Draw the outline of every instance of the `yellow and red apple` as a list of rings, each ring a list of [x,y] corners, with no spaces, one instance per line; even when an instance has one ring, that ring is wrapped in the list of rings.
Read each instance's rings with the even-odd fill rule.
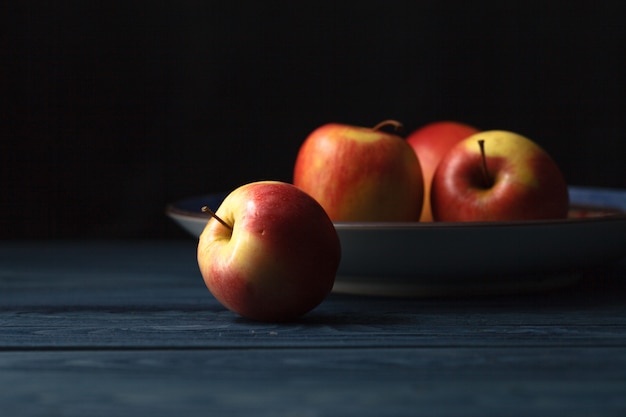
[[[425,222],[429,222],[433,221],[430,200],[430,192],[432,179],[438,164],[448,150],[453,146],[462,140],[478,132],[477,128],[466,124],[454,121],[437,121],[425,125],[412,132],[406,140],[412,147],[416,153],[420,162],[424,181],[424,197],[423,208],[421,214],[420,221]]]
[[[502,130],[491,130],[475,134],[453,146],[439,163],[432,181],[431,196],[432,212],[436,221],[504,221],[566,218],[568,212],[569,200],[567,185],[562,173],[555,162],[544,149],[530,139],[516,133]]]
[[[423,195],[423,181],[420,163],[412,148],[403,138],[380,129],[388,122],[398,127],[398,122],[386,121],[372,128],[333,123],[323,125],[312,132],[302,144],[298,153],[294,169],[293,183],[316,199],[324,208],[334,222],[378,221],[418,221],[422,207]]]
[[[197,254],[197,261],[206,286],[216,299],[228,309],[250,319],[265,321],[285,321],[299,317],[319,305],[332,289],[341,254],[340,242],[332,221],[318,202],[306,193],[291,184],[273,181],[260,181],[244,185],[231,192],[224,200],[208,222],[199,239]]]

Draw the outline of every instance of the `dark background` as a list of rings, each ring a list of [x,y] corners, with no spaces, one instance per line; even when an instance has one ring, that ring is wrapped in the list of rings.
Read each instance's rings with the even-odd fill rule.
[[[165,204],[186,197],[227,190],[250,181],[264,179],[291,180],[291,171],[300,142],[315,128],[330,121],[369,126],[389,117],[402,121],[409,132],[430,120],[455,119],[486,129],[502,128],[522,133],[539,143],[557,160],[570,184],[626,188],[625,148],[624,31],[625,2],[395,1],[326,2],[312,1],[146,1],[7,2],[2,6],[1,50],[2,238],[142,238],[187,236],[164,214]]]

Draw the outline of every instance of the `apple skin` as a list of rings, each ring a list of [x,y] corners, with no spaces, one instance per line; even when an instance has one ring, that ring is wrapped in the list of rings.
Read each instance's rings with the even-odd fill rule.
[[[227,196],[215,213],[220,218],[232,227],[232,231],[211,217],[199,239],[197,257],[200,270],[207,288],[220,303],[230,310],[253,320],[278,322],[292,320],[317,307],[332,290],[341,255],[340,241],[333,224],[324,210],[312,197],[291,184],[274,181],[258,181],[238,187]]]
[[[492,130],[477,133],[462,141],[449,150],[439,164],[432,181],[431,196],[433,214],[436,221],[462,222],[467,221],[501,221],[555,219],[567,218],[569,199],[566,181],[554,160],[538,144],[523,136],[512,132],[500,130]],[[482,157],[478,140],[484,140],[485,159],[488,172],[493,184],[489,186],[484,179]]]
[[[476,127],[459,122],[443,120],[430,123],[423,126],[412,132],[406,139],[416,153],[421,165],[424,182],[424,200],[420,220],[422,222],[433,222],[430,200],[430,192],[432,179],[435,171],[440,161],[448,150],[453,146],[462,140],[480,131]]]
[[[382,221],[397,222],[410,222],[419,220],[423,198],[423,182],[420,164],[415,153],[405,140],[397,135],[373,128],[362,127],[333,123],[329,123],[318,128],[311,133],[302,144],[298,153],[294,169],[293,183],[316,199],[324,208],[331,219],[336,222]]]

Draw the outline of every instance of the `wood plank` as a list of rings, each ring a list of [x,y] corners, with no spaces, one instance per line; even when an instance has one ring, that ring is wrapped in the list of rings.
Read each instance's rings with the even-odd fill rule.
[[[415,346],[475,346],[486,345],[509,346],[584,346],[626,346],[626,267],[624,263],[598,271],[579,286],[550,293],[500,297],[413,299],[353,296],[333,294],[318,308],[297,322],[281,325],[257,323],[242,319],[227,311],[212,298],[197,271],[193,243],[184,242],[131,242],[61,243],[57,245],[20,244],[4,245],[0,267],[0,349],[70,348],[75,347],[133,348],[196,347],[263,347]]]
[[[626,350],[619,348],[542,348],[488,348],[326,349],[289,349],[153,351],[136,351],[0,352],[0,401],[5,415],[18,416],[60,415],[69,416],[112,415],[119,416],[142,415],[315,416],[321,415],[398,416],[430,415],[453,416],[547,415],[554,416],[623,416],[626,411]]]
[[[547,306],[512,307],[508,310],[468,304],[455,305],[451,300],[434,304],[417,300],[394,300],[333,295],[313,312],[296,322],[280,324],[260,323],[243,319],[227,311],[209,296],[199,296],[193,292],[165,290],[149,295],[138,293],[142,301],[127,300],[125,306],[114,293],[98,297],[73,306],[22,306],[0,311],[0,348],[75,347],[136,347],[155,348],[189,346],[194,347],[226,347],[307,346],[311,347],[350,346],[466,346],[493,345],[503,346],[536,345],[555,346],[564,345],[626,346],[626,313],[612,306],[596,305],[566,309]],[[108,299],[115,299],[114,305],[105,305]],[[170,299],[171,304],[156,300]]]

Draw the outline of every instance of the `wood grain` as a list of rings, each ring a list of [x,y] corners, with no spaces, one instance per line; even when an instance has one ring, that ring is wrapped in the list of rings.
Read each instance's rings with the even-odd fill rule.
[[[427,299],[368,297],[333,294],[311,313],[293,323],[269,324],[242,319],[221,307],[204,286],[195,264],[195,242],[120,242],[0,243],[0,402],[3,416],[161,416],[184,415],[273,416],[411,416],[415,415],[470,416],[535,415],[568,416],[626,416],[626,264],[621,263],[590,271],[582,283],[559,291],[502,297],[434,298]]]
[[[395,416],[409,416],[425,414],[477,416],[509,414],[512,409],[518,415],[616,416],[626,410],[626,350],[610,348],[553,348],[540,350],[533,348],[466,348],[394,348],[390,349],[287,349],[156,351],[85,352],[35,352],[0,354],[0,386],[7,387],[0,394],[0,399],[9,415],[47,415],[53,409],[60,415],[131,415],[139,412],[143,415],[225,415],[290,416],[343,415],[375,416],[383,410]]]

